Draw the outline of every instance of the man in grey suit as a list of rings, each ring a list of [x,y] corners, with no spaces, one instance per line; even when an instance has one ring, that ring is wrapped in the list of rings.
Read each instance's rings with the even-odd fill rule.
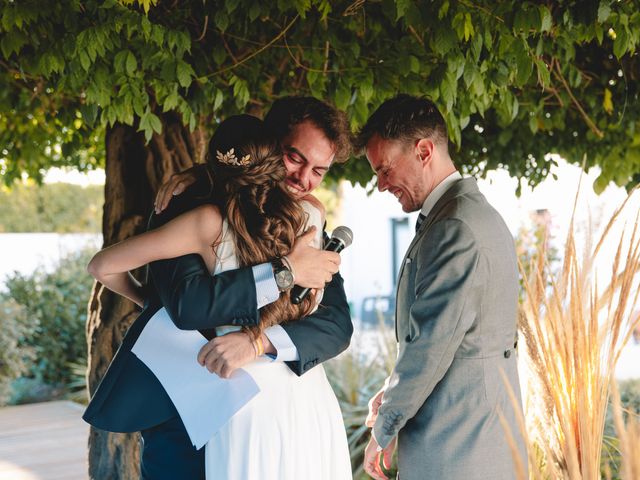
[[[400,95],[381,105],[360,132],[358,142],[376,173],[379,191],[388,191],[397,198],[405,212],[421,211],[414,235],[399,272],[396,307],[397,362],[384,387],[371,401],[367,424],[373,427],[371,439],[365,451],[364,468],[375,479],[387,479],[380,465],[381,456],[387,467],[397,441],[399,478],[403,480],[445,479],[450,480],[496,480],[516,478],[517,467],[526,475],[526,450],[516,419],[516,412],[508,393],[510,387],[520,402],[520,393],[515,351],[519,283],[516,257],[513,239],[502,218],[480,192],[474,179],[461,177],[449,156],[446,123],[435,105],[427,99]],[[509,425],[520,459],[514,460],[501,418]]]

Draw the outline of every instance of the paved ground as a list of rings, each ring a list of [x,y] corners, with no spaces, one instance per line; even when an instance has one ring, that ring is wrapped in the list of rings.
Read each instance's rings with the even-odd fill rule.
[[[81,418],[83,407],[69,401],[58,401],[0,408],[0,480],[84,480],[88,479],[87,454],[87,442],[89,427]]]

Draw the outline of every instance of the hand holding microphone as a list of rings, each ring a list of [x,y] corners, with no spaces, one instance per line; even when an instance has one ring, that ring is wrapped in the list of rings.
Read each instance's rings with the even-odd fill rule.
[[[324,279],[326,284],[330,281],[333,274],[337,272],[340,262],[340,257],[337,255],[345,248],[352,244],[353,237],[353,233],[347,226],[340,226],[335,229],[329,242],[325,245],[324,250],[319,252],[315,248],[313,253],[307,253],[319,257],[333,258],[337,257],[337,262],[334,261],[335,269],[328,269],[329,277]],[[293,304],[299,304],[309,293],[312,288],[323,288],[324,285],[320,286],[301,286],[297,272],[296,275],[296,283],[291,292],[291,300]],[[332,256],[327,256],[328,253],[332,253]]]

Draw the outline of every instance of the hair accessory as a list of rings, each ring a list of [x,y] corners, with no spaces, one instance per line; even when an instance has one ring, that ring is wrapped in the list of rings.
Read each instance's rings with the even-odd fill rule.
[[[233,148],[232,148],[224,154],[218,150],[216,150],[216,157],[219,162],[229,165],[240,166],[246,166],[250,164],[251,155],[246,155],[239,160],[236,156]]]

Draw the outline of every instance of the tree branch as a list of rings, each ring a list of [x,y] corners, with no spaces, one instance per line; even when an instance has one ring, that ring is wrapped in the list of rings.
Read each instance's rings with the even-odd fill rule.
[[[202,41],[204,38],[206,34],[208,26],[208,15],[206,15],[205,18],[204,24],[201,35],[196,39],[197,42]]]
[[[417,42],[423,47],[424,47],[424,43],[423,39],[422,39],[414,28],[413,26],[409,26],[409,30],[416,39]]]
[[[232,65],[218,70],[206,76],[209,77],[231,70],[244,63],[261,53],[271,46],[284,36],[288,30],[292,27],[299,17],[297,14],[290,23],[275,37],[269,42],[265,45],[252,53],[248,55]]]
[[[468,7],[475,8],[481,11],[486,14],[486,15],[495,19],[501,22],[501,23],[505,23],[505,21],[501,18],[497,16],[490,11],[484,7],[475,4],[469,1],[463,0],[459,2]]]
[[[351,16],[357,14],[358,12],[363,6],[366,0],[356,0],[354,3],[347,7],[343,13],[343,16]]]
[[[307,71],[311,72],[322,73],[326,75],[327,72],[335,73],[335,71],[329,71],[325,69],[317,69],[309,67],[301,63],[298,59],[293,53],[287,41],[285,36],[283,39],[284,43],[291,58],[297,66]],[[325,64],[326,67],[326,61]]]
[[[554,74],[562,83],[565,89],[588,126],[592,130],[594,134],[600,138],[603,138],[604,136],[603,132],[597,127],[593,121],[588,115],[574,95],[565,79],[562,74],[559,63],[556,63],[556,68],[552,70]]]
[[[221,31],[221,38],[225,49],[235,63],[238,65],[239,61],[232,51],[227,42],[225,38],[225,34]]]
[[[323,68],[323,75],[325,75],[326,76],[328,69],[329,58],[330,44],[328,40],[325,43],[325,60]],[[285,38],[285,43],[286,41],[286,36]]]

